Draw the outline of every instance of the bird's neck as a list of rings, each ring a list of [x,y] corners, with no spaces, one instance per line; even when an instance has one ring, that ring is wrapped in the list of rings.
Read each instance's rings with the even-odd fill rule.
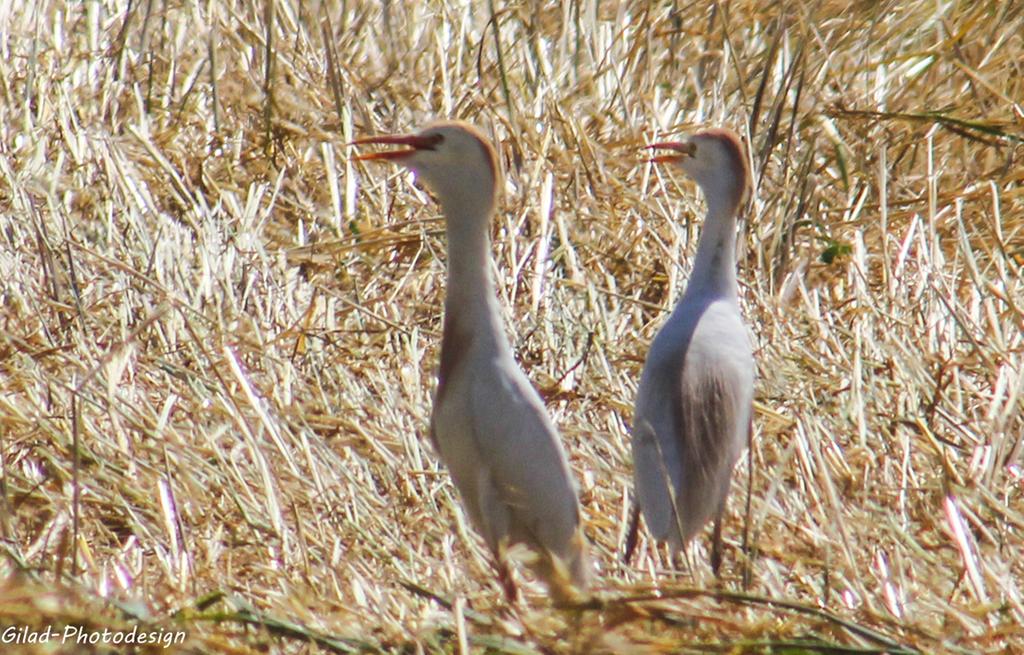
[[[735,259],[736,227],[736,214],[738,207],[733,203],[709,198],[707,214],[698,244],[693,271],[684,295],[698,294],[732,298],[737,298],[736,263]]]
[[[469,209],[457,207],[444,207],[447,224],[447,284],[445,306],[445,329],[457,330],[459,334],[473,335],[473,339],[484,339],[483,346],[493,349],[509,348],[502,327],[500,313],[490,272],[490,247],[488,233],[492,209]]]

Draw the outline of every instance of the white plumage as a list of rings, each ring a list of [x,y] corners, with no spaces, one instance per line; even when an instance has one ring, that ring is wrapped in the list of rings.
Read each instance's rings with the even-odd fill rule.
[[[506,550],[514,544],[526,544],[537,556],[531,567],[545,580],[556,599],[570,596],[572,587],[585,588],[589,569],[586,541],[582,531],[578,498],[563,447],[538,395],[514,360],[503,328],[490,274],[489,226],[496,202],[499,170],[495,150],[478,130],[461,122],[434,123],[415,135],[372,137],[356,141],[411,146],[407,149],[363,155],[360,159],[388,159],[409,167],[434,193],[446,218],[448,265],[444,323],[437,391],[431,421],[431,438],[459,490],[466,510],[497,560],[500,578],[510,599],[517,594],[506,564]]]
[[[749,172],[741,142],[733,132],[719,129],[697,133],[686,141],[654,144],[652,148],[668,149],[673,153],[656,157],[653,162],[678,164],[702,188],[708,207],[691,277],[683,296],[651,345],[638,388],[632,430],[636,499],[652,537],[677,551],[690,541],[711,518],[715,521],[711,564],[717,573],[720,560],[720,520],[726,504],[733,468],[750,437],[754,370],[751,347],[738,305],[735,265],[735,216],[748,190]],[[635,545],[638,516],[635,509],[626,549],[627,560]]]

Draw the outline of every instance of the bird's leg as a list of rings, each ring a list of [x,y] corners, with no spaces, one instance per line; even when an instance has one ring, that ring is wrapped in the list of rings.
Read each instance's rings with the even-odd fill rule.
[[[721,532],[724,503],[723,506],[719,511],[714,520],[710,559],[713,574],[716,578],[720,578],[720,569],[722,562],[722,539]]]
[[[748,476],[745,508],[744,527],[742,539],[742,549],[744,556],[742,575],[743,590],[749,590],[752,579],[752,554],[750,549],[749,536],[751,516],[751,501],[753,478],[753,456],[752,449],[753,427],[753,419],[751,418],[748,428],[747,453]]]
[[[640,510],[639,504],[634,500],[632,504],[629,520],[629,526],[627,532],[623,557],[623,563],[628,565],[636,548],[638,541]]]
[[[507,601],[511,604],[515,604],[518,598],[518,591],[507,561],[504,557],[502,553],[496,554],[497,564],[496,564],[499,581],[505,593]]]

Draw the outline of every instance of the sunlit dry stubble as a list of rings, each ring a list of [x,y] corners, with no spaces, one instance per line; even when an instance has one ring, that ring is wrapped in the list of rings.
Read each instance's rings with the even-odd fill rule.
[[[813,637],[819,646],[1011,651],[1022,640],[1021,563],[1022,227],[1020,180],[1022,9],[1015,2],[779,5],[760,3],[495,3],[495,15],[478,3],[99,3],[0,4],[0,368],[0,547],[4,597],[44,599],[0,603],[2,623],[77,621],[85,613],[95,625],[185,625],[196,649],[261,648],[302,651],[314,637],[324,650],[565,652],[649,647],[671,652],[696,644],[784,643]],[[482,544],[467,525],[450,480],[426,442],[439,342],[445,259],[439,211],[400,171],[364,177],[344,145],[357,135],[404,132],[435,117],[467,119],[495,136],[507,177],[492,235],[497,291],[514,352],[561,430],[593,550],[599,598],[712,583],[703,564],[678,582],[661,574],[653,549],[642,542],[633,568],[616,564],[631,487],[627,423],[645,351],[689,278],[703,206],[685,178],[639,162],[637,148],[706,126],[729,126],[749,140],[756,193],[739,226],[739,297],[758,363],[754,405],[751,595],[826,609],[846,627],[819,613],[690,594],[563,614],[543,607],[507,615]],[[737,589],[741,506],[733,502],[725,514],[723,586]],[[54,593],[81,603],[46,604]]]

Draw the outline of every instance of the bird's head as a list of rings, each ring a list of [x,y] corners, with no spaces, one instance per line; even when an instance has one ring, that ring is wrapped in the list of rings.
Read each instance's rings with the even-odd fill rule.
[[[751,177],[742,140],[733,131],[726,129],[709,129],[695,134],[681,142],[661,142],[653,144],[647,148],[671,151],[650,159],[654,163],[672,163],[681,167],[702,189],[710,202],[725,202],[735,210],[743,203],[750,189]]]
[[[355,140],[354,144],[377,144],[406,146],[402,149],[358,155],[357,160],[387,160],[402,164],[414,172],[433,192],[446,210],[477,210],[482,207],[493,210],[497,195],[498,161],[496,152],[485,136],[473,126],[460,122],[436,122],[414,134],[370,137]]]

